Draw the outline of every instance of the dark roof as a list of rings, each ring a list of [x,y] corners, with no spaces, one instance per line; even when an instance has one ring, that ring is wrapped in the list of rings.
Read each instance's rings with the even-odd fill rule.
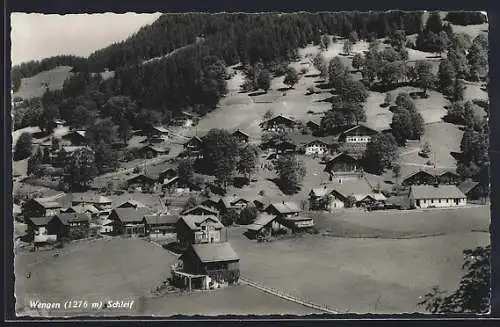
[[[146,166],[146,168],[143,173],[146,176],[153,179],[158,179],[160,175],[168,170],[172,169],[172,170],[176,171],[177,167],[178,166],[174,163],[169,161],[155,165],[150,165]]]
[[[265,213],[263,213],[259,215],[253,223],[255,225],[259,225],[263,227],[271,222],[278,217],[274,216],[276,215],[272,215]]]
[[[49,216],[51,217],[33,217],[29,219],[34,225],[39,226],[45,226],[52,220],[53,216]]]
[[[193,244],[192,246],[193,250],[202,263],[213,262],[230,261],[239,260],[239,256],[234,250],[229,243],[211,243],[207,244]]]
[[[427,175],[434,178],[435,176],[434,174],[429,171],[423,170],[419,170],[409,174],[403,178],[403,181],[408,179],[418,174],[422,174]]]
[[[294,124],[296,124],[296,121],[290,118],[284,116],[280,114],[267,120],[262,123],[267,124],[271,122],[279,119],[284,120],[290,122]]]
[[[378,131],[366,125],[366,124],[361,123],[359,124],[354,126],[350,128],[349,128],[342,132],[343,135],[347,134],[358,129],[363,129],[367,132],[369,132],[365,134],[368,134],[373,135],[378,133]]]
[[[327,163],[327,166],[332,162],[336,161],[342,158],[347,158],[352,159],[356,161],[359,160],[352,155],[344,152],[341,153],[337,154],[330,158]]]
[[[150,212],[149,208],[116,208],[112,210],[116,213],[116,214],[119,220],[123,222],[137,222],[142,221],[143,217],[149,214],[150,214]]]
[[[72,222],[87,222],[91,219],[90,218],[87,214],[83,213],[62,213],[55,215],[64,225],[66,225]]]
[[[470,192],[481,183],[470,180],[472,179],[467,179],[458,185],[458,187],[464,194],[468,194]]]
[[[174,215],[145,215],[144,218],[148,224],[153,225],[173,225],[178,221],[179,217],[180,216]]]
[[[188,144],[194,141],[198,142],[199,143],[203,143],[203,141],[200,137],[196,136],[192,136],[194,137],[191,137],[188,141],[184,143],[184,145]]]
[[[415,186],[412,186],[410,190],[410,194],[412,194],[414,199],[437,199],[442,198],[440,199],[453,198],[465,198],[466,196],[454,185],[439,185],[435,186],[431,185],[419,185]]]

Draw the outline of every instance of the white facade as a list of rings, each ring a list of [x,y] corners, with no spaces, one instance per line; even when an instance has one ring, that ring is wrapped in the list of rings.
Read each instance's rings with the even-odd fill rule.
[[[346,142],[349,143],[366,143],[370,142],[371,138],[371,136],[347,136],[346,138]]]
[[[459,207],[467,205],[466,198],[446,198],[444,199],[412,199],[412,203],[414,203],[415,207],[420,208],[432,208],[453,207]]]
[[[341,200],[334,198],[328,205],[327,209],[328,211],[332,211],[336,209],[343,208],[344,208],[344,202],[341,201]]]
[[[315,154],[320,155],[324,155],[328,150],[327,145],[322,143],[314,143],[307,145],[305,148],[305,154],[308,155],[313,155]]]

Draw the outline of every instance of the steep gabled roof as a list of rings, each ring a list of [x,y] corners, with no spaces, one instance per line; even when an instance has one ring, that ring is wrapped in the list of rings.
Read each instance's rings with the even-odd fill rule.
[[[325,196],[331,192],[331,189],[327,188],[326,187],[326,186],[322,188],[315,188],[310,191],[309,194],[310,195],[317,197],[321,197]]]
[[[182,220],[190,229],[194,231],[201,230],[201,224],[207,221],[211,221],[216,229],[220,229],[224,227],[217,217],[213,215],[184,215],[186,216],[181,216],[179,220]]]
[[[68,225],[69,223],[76,222],[89,222],[90,218],[87,214],[83,213],[63,213],[53,216],[58,218],[64,225]]]
[[[143,208],[147,207],[141,202],[136,200],[131,199],[124,202],[117,206],[117,208],[121,208],[125,206],[127,203],[133,206],[134,207],[139,208]]]
[[[176,224],[179,219],[179,215],[145,215],[144,218],[147,223],[151,225],[172,225]]]
[[[480,184],[479,182],[472,181],[471,179],[467,179],[458,185],[458,187],[464,194],[468,194],[470,192]]]
[[[47,216],[45,217],[33,217],[29,219],[35,226],[46,226],[53,218],[53,216]]]
[[[51,198],[36,198],[32,200],[37,203],[46,209],[54,209],[61,208],[62,206],[59,202],[55,201]]]
[[[234,250],[229,243],[210,243],[208,244],[193,244],[192,247],[194,252],[203,263],[212,262],[218,262],[239,260],[239,256]]]
[[[202,205],[198,205],[194,207],[183,212],[182,214],[185,215],[189,215],[194,211],[198,209],[201,209],[213,214],[213,215],[217,215],[218,213],[218,211],[209,207]]]
[[[119,220],[124,223],[133,222],[141,222],[144,217],[145,216],[150,214],[152,212],[147,208],[116,208],[112,211],[116,213],[116,214]]]
[[[417,185],[415,186],[411,186],[410,192],[413,196],[413,198],[418,199],[439,199],[460,198],[464,198],[466,197],[464,193],[454,185],[439,185],[435,186],[429,185]]]
[[[271,222],[278,217],[274,216],[276,215],[272,215],[265,213],[261,213],[256,219],[253,223],[253,225],[259,225],[263,227]]]
[[[273,207],[281,214],[296,213],[301,211],[298,205],[294,202],[287,202],[284,201],[280,202],[276,202],[269,205],[268,208],[272,206]]]

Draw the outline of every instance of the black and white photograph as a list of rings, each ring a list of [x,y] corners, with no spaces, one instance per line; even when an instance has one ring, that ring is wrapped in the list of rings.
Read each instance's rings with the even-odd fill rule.
[[[53,14],[11,12],[11,32],[12,199],[16,317],[47,318],[77,317],[290,316],[364,314],[451,314],[482,315],[490,313],[490,202],[488,16],[486,11],[385,11],[303,12],[192,12]]]

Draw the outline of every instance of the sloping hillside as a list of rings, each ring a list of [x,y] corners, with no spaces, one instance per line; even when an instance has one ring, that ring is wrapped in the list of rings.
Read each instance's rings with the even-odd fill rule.
[[[55,90],[62,89],[65,80],[72,75],[71,71],[73,67],[67,66],[59,66],[55,68],[47,71],[44,71],[34,76],[27,78],[22,78],[20,86],[18,92],[14,93],[14,98],[18,97],[25,99],[29,99],[42,96],[42,95],[47,87],[51,90]]]

